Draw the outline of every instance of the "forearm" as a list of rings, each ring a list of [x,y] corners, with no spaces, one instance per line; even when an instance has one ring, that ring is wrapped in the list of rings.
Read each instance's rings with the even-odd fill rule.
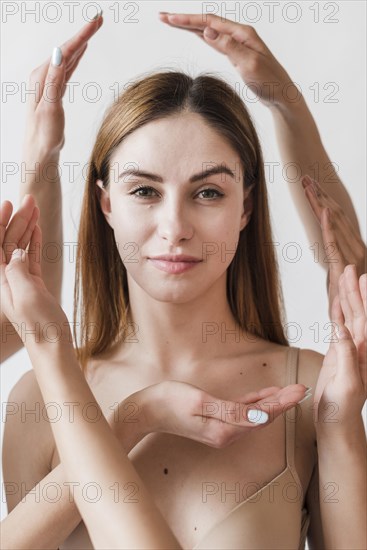
[[[325,545],[329,549],[367,549],[366,535],[367,531],[367,500],[366,453],[366,436],[362,418],[355,429],[344,437],[330,442],[324,434],[317,434],[320,498],[320,506]]]
[[[58,351],[51,356],[36,353],[37,361],[31,360],[34,365],[38,382],[45,402],[57,402],[60,407],[60,421],[52,424],[54,435],[67,479],[79,482],[74,492],[75,501],[86,524],[94,546],[114,548],[180,548],[175,538],[129,459],[126,452],[110,428],[81,372],[75,356],[68,351],[66,357],[59,347]],[[98,500],[94,502],[84,500],[82,490],[85,485],[92,482],[98,487]],[[92,422],[86,421],[85,414],[86,409],[97,419]],[[75,404],[73,408],[73,422],[69,422],[70,403]],[[50,376],[50,365],[52,361],[52,376]]]
[[[21,174],[20,197],[20,202],[25,194],[32,194],[40,211],[40,217],[38,223],[41,228],[43,236],[43,245],[42,250],[34,251],[40,258],[44,282],[49,290],[60,303],[61,301],[62,280],[63,268],[63,243],[62,220],[62,198],[58,164],[60,159],[58,154],[49,155],[38,153],[29,146],[24,146]],[[1,333],[1,345],[0,362],[3,362],[23,347],[23,342],[9,320],[1,309],[0,313]]]
[[[59,464],[28,493],[8,515],[2,522],[1,527],[2,537],[2,543],[1,547],[5,550],[44,550],[57,549],[73,531],[82,519],[74,500],[75,485],[80,481],[72,482],[70,477],[66,476],[63,464]],[[119,425],[116,417],[116,424],[119,440],[127,455],[143,437],[140,431],[136,429],[136,423],[128,422]],[[57,496],[55,500],[47,497],[50,486]],[[18,529],[20,524],[23,529]]]
[[[320,256],[320,263],[326,270],[329,264],[323,261],[323,243],[320,225],[308,203],[300,180],[303,175],[307,174],[316,179],[329,195],[342,206],[344,211],[349,218],[357,233],[360,234],[359,226],[354,207],[348,193],[338,175],[338,167],[334,167],[322,143],[318,129],[311,113],[303,97],[298,101],[284,105],[279,105],[271,108],[279,148],[283,165],[286,169],[285,176],[290,193],[304,225],[310,244],[319,243]]]
[[[1,523],[1,547],[5,550],[44,550],[57,549],[68,536],[76,527],[82,518],[73,500],[73,484],[67,481],[62,464],[59,464],[23,498]],[[48,497],[51,492],[53,496]],[[57,498],[53,500],[56,493]]]
[[[40,210],[40,217],[38,223],[41,227],[43,238],[42,250],[40,255],[43,278],[46,286],[59,302],[61,301],[62,276],[63,272],[63,240],[62,217],[62,198],[59,167],[59,154],[55,153],[50,155],[36,151],[31,146],[24,144],[23,149],[23,165],[20,189],[20,200],[26,194],[32,194]]]

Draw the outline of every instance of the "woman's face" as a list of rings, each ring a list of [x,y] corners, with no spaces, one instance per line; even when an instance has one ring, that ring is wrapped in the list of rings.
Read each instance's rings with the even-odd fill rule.
[[[225,277],[226,271],[234,256],[237,246],[240,232],[249,221],[251,206],[250,196],[244,203],[243,174],[239,156],[219,133],[208,126],[200,115],[193,113],[185,113],[149,123],[130,134],[113,153],[110,165],[110,183],[107,190],[103,189],[101,193],[101,205],[107,221],[113,229],[120,256],[126,268],[129,277],[148,294],[159,301],[181,303],[187,302],[200,296]],[[175,265],[153,261],[152,257],[169,254],[192,256],[200,260],[194,264]],[[214,169],[221,172],[205,175],[205,171]],[[101,187],[102,181],[96,182]]]

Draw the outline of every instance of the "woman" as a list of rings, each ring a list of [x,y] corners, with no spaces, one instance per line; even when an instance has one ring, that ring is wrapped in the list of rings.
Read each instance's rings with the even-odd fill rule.
[[[128,395],[140,388],[172,376],[201,382],[199,386],[220,391],[221,395],[233,391],[233,381],[244,374],[250,377],[250,385],[258,386],[258,361],[274,368],[262,370],[261,385],[283,386],[286,345],[281,327],[277,296],[276,269],[272,250],[261,250],[264,239],[270,237],[260,148],[250,120],[240,101],[233,96],[228,104],[228,117],[239,121],[244,140],[236,141],[236,134],[222,122],[213,129],[206,118],[216,111],[206,110],[205,98],[215,102],[214,89],[228,97],[230,89],[215,79],[202,79],[193,84],[186,76],[171,73],[149,77],[129,90],[118,105],[112,107],[101,129],[92,158],[85,212],[92,213],[102,232],[92,234],[97,246],[88,263],[84,256],[90,243],[91,220],[81,219],[81,276],[97,284],[97,303],[85,304],[84,327],[97,327],[97,340],[86,343],[80,354],[81,363],[86,364],[86,374],[106,411],[112,399],[104,383],[116,380]],[[251,460],[269,445],[269,435],[263,429],[258,438],[251,441],[258,447],[256,455],[250,453],[244,438],[229,450],[233,453],[218,459],[218,454],[204,455],[191,445],[179,449],[176,455],[167,446],[171,440],[165,438],[163,453],[170,451],[172,464],[184,466],[180,458],[207,458],[206,473],[223,472],[224,461],[241,455],[241,463],[224,473],[237,480],[247,468],[248,480],[254,480],[254,469],[250,475]],[[159,245],[170,245],[170,253],[183,239],[200,246],[203,263],[179,274],[161,275],[142,253],[167,253],[167,249],[150,248],[155,234]],[[114,161],[118,167],[136,168],[146,162],[152,172],[154,161],[166,178],[167,196],[163,184],[155,182],[152,198],[133,201],[125,186],[133,194],[131,177],[120,182],[112,178]],[[134,456],[174,530],[180,529],[177,512],[164,489],[153,484],[160,482],[148,467],[149,445]],[[228,168],[224,179],[221,173],[211,175],[209,192],[225,199],[194,198],[188,189],[203,188],[194,181],[186,186],[193,174],[203,175],[203,161],[217,169],[224,164]],[[266,483],[280,471],[280,441],[284,435],[284,421],[272,424],[271,438],[278,461],[261,463],[259,485]],[[204,524],[203,511],[209,509],[194,500],[193,511],[200,520],[197,539],[219,521],[225,511],[233,510],[233,501],[210,511],[209,523]],[[316,381],[321,357],[304,349],[300,354],[299,379]],[[304,416],[303,447],[308,458],[314,458],[313,446],[315,435],[312,414]],[[161,305],[159,320],[168,341],[162,348],[154,332],[156,316],[155,300]],[[306,460],[300,476],[300,487],[307,490],[314,462]],[[234,286],[236,269],[248,269],[243,278],[253,285],[253,290]],[[180,323],[185,322],[184,314],[193,326],[191,347],[187,353],[187,334],[183,337]],[[185,531],[180,537],[184,545],[195,545],[195,533]],[[245,263],[235,263],[245,245],[259,243],[259,249],[247,246]],[[105,309],[103,321],[109,320],[107,331],[98,321],[98,303]],[[187,98],[190,91],[193,101],[184,115],[177,110]],[[110,131],[115,119],[128,124],[113,136]],[[263,285],[249,268],[262,263]],[[134,342],[130,332],[137,327],[144,338]],[[172,89],[182,92],[175,99],[182,102],[169,104]],[[228,330],[236,329],[240,341],[227,339]],[[295,460],[295,481],[302,461],[302,452]],[[114,305],[105,302],[115,284]],[[197,326],[205,330],[206,341],[197,338]],[[94,265],[101,266],[96,278],[90,277]],[[130,317],[130,325],[119,318],[121,311]],[[148,91],[156,111],[151,110],[149,119]],[[135,120],[120,116],[134,113],[142,118]],[[239,370],[245,357],[248,372]],[[316,394],[320,399],[325,385],[321,384]],[[202,296],[194,307],[188,307],[189,302]],[[95,196],[95,185],[101,189],[98,202]],[[180,483],[180,472],[175,472],[174,483]],[[127,286],[121,260],[129,276]],[[241,293],[248,292],[248,299],[239,300]],[[194,286],[189,276],[197,271]],[[177,149],[178,136],[185,146]],[[230,282],[226,296],[226,271]],[[132,234],[133,222],[137,223],[137,232]],[[106,238],[102,247],[96,237]],[[153,459],[160,461],[159,455],[153,450]],[[180,311],[178,322],[171,314]],[[141,112],[132,109],[141,102]],[[121,220],[121,212],[127,212],[127,219]],[[121,347],[121,337],[130,336]],[[274,269],[263,275],[270,264]],[[138,221],[149,221],[145,228]],[[192,254],[200,249],[183,250]],[[244,187],[238,184],[244,175]],[[236,250],[236,239],[240,235],[240,241]],[[140,312],[144,300],[144,317]],[[103,380],[99,379],[103,363]],[[211,342],[211,349],[202,345]],[[175,493],[176,506],[180,497]],[[105,262],[113,268],[107,271]],[[111,347],[115,337],[120,339]],[[291,475],[287,465],[286,476]],[[215,298],[216,308],[211,307]],[[196,164],[196,172],[190,170]]]

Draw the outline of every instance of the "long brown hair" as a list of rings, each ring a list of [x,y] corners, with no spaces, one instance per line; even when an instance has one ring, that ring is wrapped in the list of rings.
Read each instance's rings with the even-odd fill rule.
[[[141,77],[131,83],[107,110],[98,133],[90,159],[82,207],[79,231],[74,296],[74,335],[78,359],[84,369],[90,358],[106,350],[117,341],[125,341],[129,334],[129,300],[126,269],[120,257],[113,232],[102,212],[97,191],[96,180],[101,178],[106,188],[110,184],[109,177],[111,156],[117,146],[133,131],[152,121],[187,111],[200,114],[207,123],[224,137],[239,155],[243,166],[244,178],[243,184],[245,192],[252,186],[253,209],[249,223],[240,233],[236,253],[227,270],[227,298],[236,321],[242,329],[269,341],[283,345],[289,345],[283,330],[284,307],[270,222],[263,158],[260,143],[250,116],[242,100],[226,82],[208,73],[193,77],[178,71],[166,70]],[[79,336],[76,328],[79,323],[80,329]]]

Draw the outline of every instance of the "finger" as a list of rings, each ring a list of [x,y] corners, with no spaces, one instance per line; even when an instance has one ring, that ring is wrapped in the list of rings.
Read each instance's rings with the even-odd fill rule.
[[[102,14],[99,18],[89,22],[84,25],[81,30],[76,33],[73,37],[64,43],[61,47],[62,52],[64,57],[67,59],[74,53],[82,47],[99,29],[103,23],[103,17]]]
[[[5,268],[5,275],[11,291],[12,296],[22,296],[27,293],[30,293],[33,289],[33,285],[29,278],[29,268],[27,254],[23,249],[15,249],[12,255],[9,263]]]
[[[70,65],[67,67],[65,79],[65,83],[68,82],[75,71],[80,61],[88,46],[87,42],[81,49],[75,57]]]
[[[30,242],[33,231],[36,224],[39,218],[40,214],[39,208],[36,205],[33,211],[32,217],[23,235],[19,240],[17,244],[16,248],[19,248],[26,249]]]
[[[228,35],[239,43],[243,44],[259,53],[268,53],[269,51],[265,44],[258,35],[253,27],[235,22],[212,14],[168,14],[167,19],[170,23],[174,23],[181,26],[198,28],[204,30],[205,27],[209,27],[224,35]]]
[[[343,255],[348,261],[347,263],[355,263],[355,259],[360,258],[365,249],[365,246],[359,235],[341,207],[325,190],[318,181],[308,176],[308,179],[312,182],[312,186],[315,191],[320,203],[329,209],[331,220],[334,224],[337,231],[339,248],[341,248]]]
[[[13,206],[11,202],[7,200],[6,200],[1,204],[0,211],[0,244],[1,248],[2,248],[6,231],[8,224],[12,214],[13,208]],[[5,262],[5,259],[1,260]]]
[[[349,382],[353,381],[354,376],[358,371],[357,354],[357,350],[350,332],[345,324],[341,323],[339,318],[338,327],[338,338],[335,344],[335,349],[337,356],[337,370],[345,376],[345,380]],[[337,322],[337,318],[332,318],[333,322]]]
[[[308,200],[312,210],[315,216],[319,223],[321,223],[321,219],[322,207],[320,204],[312,185],[309,185],[304,189],[306,197]]]
[[[267,423],[270,418],[270,422],[284,410],[284,406],[290,407],[295,405],[304,395],[306,386],[299,384],[288,386],[279,390],[276,386],[276,391],[271,393],[267,389],[246,394],[245,399],[246,403],[240,401],[236,402],[224,400],[220,400],[212,396],[203,403],[202,410],[196,415],[205,418],[215,419],[230,425],[238,427],[247,427]],[[255,400],[250,402],[248,401],[252,395]],[[259,395],[263,396],[258,401]]]
[[[342,274],[346,264],[346,261],[341,252],[337,242],[332,223],[329,217],[329,212],[328,207],[322,210],[321,221],[321,228],[325,253],[325,260],[328,265],[329,279],[328,277],[329,286],[328,290],[329,294],[329,300],[332,300],[334,296],[338,293],[338,283],[340,275]]]
[[[174,24],[173,22],[170,22],[169,17],[171,15],[166,12],[159,12],[159,16],[162,22],[174,28],[177,28],[191,32],[199,33],[202,35],[204,29],[206,25],[205,24],[196,27],[192,25],[183,26],[178,24]]]
[[[245,403],[253,403],[261,399],[277,393],[282,389],[278,386],[271,386],[273,387],[264,388],[258,391],[249,392],[244,396],[242,394],[232,400],[235,402]]]
[[[20,207],[11,220],[6,230],[3,242],[3,248],[5,255],[6,262],[9,263],[13,250],[19,246],[17,246],[19,241],[24,234],[32,218],[35,205],[35,201],[32,195],[27,194],[24,197]]]
[[[362,297],[363,305],[366,317],[367,317],[367,275],[365,272],[364,274],[360,276],[359,281],[360,292]]]
[[[331,341],[332,344],[338,340],[338,328],[344,325],[345,320],[341,306],[340,302],[340,298],[337,293],[332,302],[330,310],[330,318],[335,329],[335,333]]]
[[[63,62],[61,65],[63,70],[67,69],[71,62],[73,64],[73,56],[78,53],[80,49],[84,47],[86,42],[99,30],[103,23],[103,17],[101,16],[97,19],[89,22],[84,25],[81,30],[76,33],[72,38],[67,41],[60,47],[62,55]],[[37,84],[39,89],[38,93],[32,96],[35,99],[28,101],[28,107],[29,111],[34,111],[37,107],[43,95],[44,84],[51,66],[52,56],[30,74],[30,85],[37,88]]]
[[[29,246],[28,252],[29,266],[29,273],[36,276],[42,278],[41,262],[42,244],[42,233],[41,229],[38,224],[36,224],[32,233],[31,240]]]
[[[352,322],[352,331],[351,331],[357,346],[364,341],[365,335],[364,336],[365,329],[366,317],[359,285],[356,267],[355,265],[347,265],[344,271],[345,277],[346,297],[351,310]]]
[[[350,306],[347,298],[345,280],[345,273],[343,272],[339,279],[338,288],[338,292],[341,306],[345,321],[345,325],[347,326],[349,330],[352,330],[353,321],[352,316],[352,310]]]

